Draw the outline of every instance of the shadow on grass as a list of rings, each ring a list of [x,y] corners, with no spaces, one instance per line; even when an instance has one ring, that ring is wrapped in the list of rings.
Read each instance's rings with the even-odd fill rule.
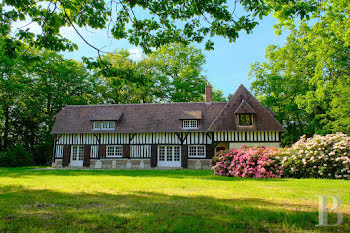
[[[284,206],[260,198],[219,199],[203,196],[188,197],[173,195],[167,195],[151,192],[139,192],[128,194],[90,193],[62,193],[49,190],[34,190],[26,189],[20,186],[7,186],[0,189],[0,232],[38,232],[49,231],[72,232],[82,231],[95,232],[220,232],[301,232],[309,231],[324,232],[350,232],[349,225],[344,224],[337,227],[317,228],[318,213],[314,211],[308,212],[301,204],[296,206],[297,210],[290,210]],[[349,216],[344,216],[344,222],[349,222]]]
[[[187,169],[169,170],[105,170],[75,169],[55,169],[51,170],[47,169],[19,168],[0,168],[0,177],[14,177],[37,176],[115,176],[138,177],[160,177],[182,179],[195,179],[210,180],[233,181],[238,181],[242,180],[247,181],[265,181],[284,182],[288,180],[278,178],[270,179],[236,178],[238,177],[225,177],[214,175],[212,170],[191,170]]]

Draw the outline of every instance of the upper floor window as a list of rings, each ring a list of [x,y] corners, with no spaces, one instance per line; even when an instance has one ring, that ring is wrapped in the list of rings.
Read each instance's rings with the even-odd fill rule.
[[[198,120],[183,120],[182,123],[182,128],[185,129],[197,129],[198,127]]]
[[[239,125],[242,126],[249,126],[253,125],[253,114],[238,114],[239,120]]]
[[[115,128],[115,121],[94,121],[93,124],[93,129],[96,130],[114,130]]]

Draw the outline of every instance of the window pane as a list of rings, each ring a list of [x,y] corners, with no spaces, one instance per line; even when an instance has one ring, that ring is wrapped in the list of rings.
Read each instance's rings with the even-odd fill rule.
[[[72,160],[77,160],[77,152],[78,154],[77,150],[78,152],[77,147],[73,146],[75,147],[72,147]]]
[[[198,146],[197,150],[198,148],[197,155],[199,157],[205,157],[205,147],[203,146]]]
[[[94,124],[94,129],[100,129],[101,125],[101,122],[97,121],[95,121]]]
[[[110,124],[106,121],[103,121],[102,124],[102,128],[104,129],[108,129],[108,124]]]
[[[109,127],[110,129],[114,129],[115,127],[115,122],[114,121],[110,121],[109,123]]]
[[[205,146],[199,145],[197,146],[189,146],[189,157],[203,157],[201,158],[205,157],[205,152],[206,154],[205,150],[206,152]]]
[[[172,161],[172,147],[167,147],[167,161]]]
[[[78,160],[83,160],[84,158],[84,147],[83,146],[79,146],[78,149],[79,153]]]
[[[180,161],[180,147],[174,147],[174,161]]]
[[[252,114],[239,114],[239,125],[246,126],[252,125]]]
[[[106,157],[122,157],[123,153],[123,147],[121,146],[107,146],[106,151]]]
[[[164,161],[165,159],[165,147],[161,146],[163,147],[159,147],[159,161]]]
[[[183,128],[187,128],[192,129],[190,128],[194,129],[192,128],[198,128],[198,121],[196,120],[183,120],[182,124]]]

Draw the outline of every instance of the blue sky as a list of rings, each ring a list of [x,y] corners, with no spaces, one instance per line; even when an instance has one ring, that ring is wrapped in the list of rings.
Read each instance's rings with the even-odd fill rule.
[[[223,91],[225,95],[232,93],[236,90],[239,84],[244,84],[248,89],[252,80],[248,80],[248,73],[250,69],[250,65],[256,61],[264,61],[265,50],[269,44],[283,44],[285,40],[285,36],[276,36],[273,31],[273,25],[278,21],[271,16],[269,16],[262,19],[251,34],[241,33],[237,41],[229,44],[228,40],[220,37],[211,38],[215,43],[215,50],[211,51],[204,51],[207,61],[204,69],[209,81],[214,87]],[[113,51],[116,49],[128,49],[136,59],[142,55],[142,50],[129,44],[127,40],[121,40],[109,39],[106,30],[93,31],[80,28],[79,31],[89,43],[105,51]],[[61,34],[74,42],[79,46],[79,50],[70,53],[66,51],[64,54],[66,58],[73,58],[79,60],[83,57],[97,57],[97,51],[87,45],[77,34],[72,27],[66,27],[61,29]],[[30,24],[30,30],[35,33],[40,33],[41,29],[38,25]],[[21,23],[15,24],[13,29],[19,26],[27,24],[27,21],[22,21]],[[204,44],[193,44],[199,48],[204,48]]]
[[[248,80],[248,74],[251,64],[256,61],[263,61],[266,47],[271,44],[284,44],[285,36],[276,36],[273,31],[273,26],[277,21],[272,16],[268,16],[261,21],[251,34],[241,33],[237,41],[233,43],[229,43],[227,39],[216,37],[212,39],[215,43],[215,50],[211,51],[204,51],[206,56],[207,62],[204,68],[209,81],[213,84],[215,88],[220,89],[227,95],[235,91],[239,84],[244,84],[248,89],[252,80]],[[118,41],[113,39],[108,39],[107,34],[105,31],[91,33],[81,28],[82,33],[88,41],[99,48],[108,51],[124,48],[135,54],[135,58],[141,55],[142,51],[138,48],[131,45],[125,40]],[[67,58],[79,59],[83,56],[92,57],[97,57],[97,52],[82,41],[75,33],[72,29],[66,28],[63,32],[66,36],[76,42],[79,46],[79,50],[72,53],[64,53]],[[204,48],[204,45],[193,44],[199,48]]]

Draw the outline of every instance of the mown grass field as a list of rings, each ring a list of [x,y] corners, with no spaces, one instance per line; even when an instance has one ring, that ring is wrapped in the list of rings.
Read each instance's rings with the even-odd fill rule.
[[[256,179],[220,177],[212,175],[212,171],[176,170],[155,170],[151,171],[131,170],[34,170],[30,168],[0,168],[0,232],[329,232],[350,232],[350,181],[338,180],[294,179]],[[334,227],[316,227],[318,220],[318,195],[336,195],[342,199],[343,203],[340,210],[344,215],[344,221],[342,225]],[[330,222],[335,222],[336,217],[334,213],[330,217]]]

